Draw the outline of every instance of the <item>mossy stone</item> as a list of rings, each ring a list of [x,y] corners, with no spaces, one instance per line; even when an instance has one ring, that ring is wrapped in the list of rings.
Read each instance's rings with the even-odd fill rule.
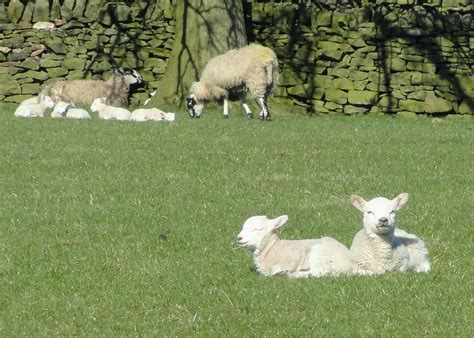
[[[47,68],[47,72],[50,78],[55,78],[62,77],[68,74],[68,70],[64,68],[60,67],[56,67],[52,68]]]
[[[400,100],[399,102],[400,110],[413,112],[418,113],[424,113],[425,111],[425,104],[423,101],[413,100]]]
[[[24,5],[19,1],[17,0],[13,0],[9,2],[7,10],[7,14],[9,19],[12,23],[18,23],[21,18],[24,9]]]
[[[447,100],[436,96],[435,93],[431,92],[432,93],[428,93],[424,101],[425,107],[425,112],[434,114],[439,113],[445,113],[450,112],[453,108],[453,103]]]
[[[18,82],[9,74],[0,74],[0,94],[8,95],[21,93],[21,88]]]
[[[334,102],[339,104],[343,104],[347,103],[347,99],[348,95],[347,92],[340,90],[336,88],[327,88],[325,91],[325,97],[326,101]]]
[[[377,92],[367,91],[349,91],[348,94],[348,101],[350,104],[363,105],[371,105],[376,103],[377,101],[378,94]]]

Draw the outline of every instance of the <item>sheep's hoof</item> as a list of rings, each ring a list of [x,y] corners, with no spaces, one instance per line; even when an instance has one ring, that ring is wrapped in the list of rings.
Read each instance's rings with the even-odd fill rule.
[[[228,118],[228,115],[226,115],[222,116],[226,119]]]
[[[264,119],[267,121],[271,121],[272,120],[271,116],[268,116]]]
[[[247,118],[249,119],[253,119],[253,114],[247,114]]]

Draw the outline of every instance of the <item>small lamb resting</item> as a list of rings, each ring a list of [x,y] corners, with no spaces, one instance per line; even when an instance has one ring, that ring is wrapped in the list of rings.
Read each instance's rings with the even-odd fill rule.
[[[373,199],[368,202],[361,197],[356,195],[351,196],[352,203],[357,209],[363,213],[363,221],[364,227],[354,237],[350,250],[353,257],[354,273],[364,275],[369,275],[380,274],[391,271],[397,271],[428,272],[430,269],[430,264],[428,260],[428,252],[423,241],[415,235],[409,234],[402,230],[396,228],[396,213],[408,200],[408,193],[402,193],[392,200],[382,197],[378,197]]]
[[[275,231],[287,222],[288,216],[284,215],[274,219],[270,219],[265,216],[253,216],[246,220],[241,231],[237,237],[237,244],[239,247],[246,248],[253,252],[254,262],[258,271],[266,276],[281,275],[286,275],[290,277],[319,277],[327,275],[333,275],[348,274],[351,272],[350,255],[348,248],[336,240],[330,237],[325,237],[318,239],[296,240],[280,240]]]
[[[260,119],[271,120],[267,104],[267,98],[277,87],[279,72],[277,56],[272,49],[255,44],[252,44],[236,50],[231,50],[215,57],[210,60],[203,71],[199,82],[194,82],[191,86],[190,91],[190,95],[187,99],[187,106],[191,117],[200,117],[205,103],[215,101],[223,100],[223,113],[224,117],[228,117],[228,101],[230,96],[235,96],[239,97],[248,117],[252,117],[252,113],[245,99],[247,92],[256,99],[258,104],[262,110],[260,114]]]

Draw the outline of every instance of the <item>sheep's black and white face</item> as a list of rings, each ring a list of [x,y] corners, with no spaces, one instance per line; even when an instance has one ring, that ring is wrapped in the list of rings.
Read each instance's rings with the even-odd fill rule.
[[[116,73],[125,77],[126,82],[129,84],[139,84],[143,82],[141,75],[135,70],[128,68],[124,68],[122,69],[117,69]]]
[[[199,118],[203,110],[204,104],[200,103],[197,103],[197,101],[194,95],[192,95],[187,98],[187,105],[188,111],[191,117],[194,118]]]

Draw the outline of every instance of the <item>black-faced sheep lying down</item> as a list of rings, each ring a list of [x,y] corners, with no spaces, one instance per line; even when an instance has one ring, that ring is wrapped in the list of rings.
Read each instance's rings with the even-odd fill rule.
[[[207,64],[203,72],[199,82],[194,82],[190,88],[190,95],[187,99],[187,106],[191,117],[200,117],[205,103],[215,101],[223,100],[223,113],[224,117],[228,117],[228,104],[229,96],[237,96],[239,97],[248,117],[252,117],[252,113],[245,100],[247,92],[255,99],[262,110],[260,114],[260,119],[271,119],[267,104],[267,97],[277,88],[279,72],[277,56],[272,49],[255,44],[252,44],[236,50],[231,50],[223,54],[212,58]]]
[[[79,104],[90,105],[95,99],[105,97],[108,104],[116,106],[122,106],[127,104],[128,100],[130,85],[141,83],[142,79],[138,72],[128,68],[115,70],[110,78],[106,81],[100,80],[81,80],[61,81],[55,82],[43,89],[42,94],[50,96],[56,103],[61,101],[77,105]]]

